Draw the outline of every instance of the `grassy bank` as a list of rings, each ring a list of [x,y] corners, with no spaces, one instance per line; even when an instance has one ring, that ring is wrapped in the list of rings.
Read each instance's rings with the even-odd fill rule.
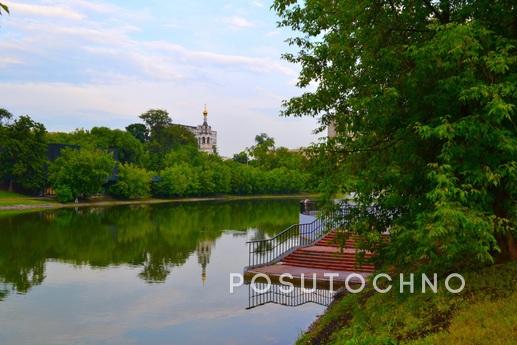
[[[10,192],[0,191],[0,216],[9,216],[48,209],[64,208],[69,207],[113,206],[120,205],[143,204],[171,203],[178,202],[216,201],[219,200],[242,200],[265,199],[294,198],[316,198],[320,195],[314,194],[298,194],[276,195],[223,195],[208,197],[197,197],[185,198],[163,199],[151,198],[135,200],[118,200],[104,197],[94,198],[88,201],[76,203],[68,203],[64,204],[48,198],[42,198],[32,197]]]
[[[430,292],[423,294],[416,288],[414,294],[399,294],[395,280],[390,292],[386,294],[374,293],[370,290],[356,295],[345,295],[337,299],[322,317],[313,324],[309,330],[297,341],[297,345],[321,344],[340,345],[392,345],[396,344],[413,345],[450,344],[489,345],[517,344],[517,262],[497,265],[474,272],[463,273],[466,282],[465,289],[460,294],[451,294],[445,289],[442,279],[437,295]]]
[[[40,198],[28,196],[12,192],[0,191],[0,207],[5,208],[23,205],[26,206],[35,206],[33,207],[41,206],[43,207],[51,205],[56,204],[56,202],[50,199],[44,198]]]

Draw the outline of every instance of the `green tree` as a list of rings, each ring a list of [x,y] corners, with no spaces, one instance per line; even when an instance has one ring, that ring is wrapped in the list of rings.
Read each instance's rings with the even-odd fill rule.
[[[28,116],[21,116],[11,123],[6,124],[5,126],[0,123],[0,173],[3,180],[7,182],[11,191],[15,185],[29,192],[35,192],[39,190],[43,187],[45,180],[45,166],[47,162],[47,147],[45,139],[46,130],[43,124],[34,121]],[[5,119],[11,118],[10,113],[3,111],[1,116]]]
[[[153,193],[158,196],[166,197],[183,196],[189,196],[197,194],[199,191],[199,186],[198,177],[194,168],[189,165],[184,163],[180,163],[171,167],[166,168],[160,172],[158,181],[153,184]]]
[[[130,133],[121,130],[104,127],[94,127],[90,130],[78,129],[70,133],[55,132],[46,134],[48,142],[78,145],[82,148],[109,150],[116,150],[118,156],[118,160],[123,163],[132,163],[140,165],[147,163],[148,159],[148,155],[146,154],[144,145]]]
[[[139,118],[143,120],[146,125],[151,137],[157,134],[160,130],[169,126],[173,123],[167,111],[160,109],[151,109],[146,112],[140,115]]]
[[[252,194],[253,190],[252,172],[255,168],[245,165],[240,164],[238,163],[232,162],[229,164],[231,171],[231,192],[234,194]]]
[[[13,118],[13,115],[7,110],[3,108],[0,108],[0,126],[7,123],[9,121]]]
[[[126,127],[126,131],[128,132],[141,142],[144,143],[148,142],[149,138],[149,131],[145,125],[140,123],[136,123],[130,125]]]
[[[10,13],[9,10],[8,6],[6,4],[2,3],[0,3],[0,15],[2,15],[2,11],[5,11],[6,13]]]
[[[253,158],[252,164],[263,167],[267,169],[272,169],[272,153],[275,148],[275,140],[271,137],[269,137],[265,132],[255,136],[255,145],[250,148],[249,149],[250,156]]]
[[[105,150],[116,149],[118,156],[118,160],[123,163],[132,163],[140,165],[143,164],[146,159],[144,145],[130,133],[121,130],[104,127],[93,127],[90,132],[90,134],[97,148]]]
[[[181,163],[185,163],[194,166],[201,166],[204,162],[208,160],[208,154],[199,151],[197,146],[191,145],[182,145],[178,144],[169,152],[165,156],[163,160],[164,166],[169,167]]]
[[[229,166],[223,162],[211,164],[209,168],[212,169],[215,192],[222,194],[231,193],[231,178],[232,174]]]
[[[164,167],[164,161],[163,159],[166,154],[172,151],[180,148],[184,146],[190,146],[196,150],[197,150],[197,142],[195,136],[188,130],[182,126],[178,125],[170,125],[167,127],[162,128],[158,131],[155,131],[151,138],[151,140],[148,145],[148,149],[150,153],[151,168],[158,171]]]
[[[130,164],[123,164],[118,166],[118,178],[116,183],[110,187],[109,191],[114,197],[124,199],[136,199],[148,197],[150,195],[152,174],[143,168]]]
[[[88,198],[93,195],[101,193],[105,184],[110,176],[112,175],[115,164],[112,154],[104,151],[81,148],[80,150],[70,149],[63,150],[61,156],[51,163],[49,170],[49,180],[58,197],[62,201],[71,201],[76,198]]]
[[[243,151],[242,152],[235,154],[234,155],[232,159],[236,162],[243,164],[247,164],[249,161],[249,157],[247,153],[248,152]]]
[[[318,116],[322,128],[334,124],[338,135],[322,145],[321,151],[326,162],[325,178],[328,190],[331,185],[334,192],[356,193],[357,210],[351,217],[351,227],[378,240],[380,260],[406,268],[418,264],[446,269],[456,266],[492,262],[495,254],[517,258],[516,234],[517,224],[517,142],[515,122],[515,106],[517,95],[517,31],[514,24],[517,13],[514,1],[502,0],[495,6],[490,1],[382,1],[360,0],[294,2],[290,0],[276,0],[273,6],[282,19],[280,23],[301,33],[288,42],[299,49],[298,53],[284,55],[287,60],[302,65],[298,85],[303,88],[316,81],[316,88],[284,103],[284,116]],[[390,244],[384,244],[377,233],[390,226]],[[374,218],[371,213],[371,204],[379,206]]]

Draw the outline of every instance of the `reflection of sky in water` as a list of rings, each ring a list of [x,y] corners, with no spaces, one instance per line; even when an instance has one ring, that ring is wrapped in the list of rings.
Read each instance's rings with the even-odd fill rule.
[[[229,272],[240,272],[247,263],[248,254],[245,242],[247,238],[226,232],[213,243],[204,286],[196,252],[192,253],[184,266],[172,267],[165,283],[150,284],[138,277],[142,267],[121,266],[102,269],[93,269],[87,266],[76,266],[50,261],[46,263],[45,279],[42,285],[34,286],[27,295],[10,294],[0,305],[0,344],[7,344],[251,344],[290,344],[314,319],[317,314],[322,312],[323,307],[313,304],[292,308],[271,304],[248,310],[248,290],[246,286],[237,289],[232,296],[229,292]]]

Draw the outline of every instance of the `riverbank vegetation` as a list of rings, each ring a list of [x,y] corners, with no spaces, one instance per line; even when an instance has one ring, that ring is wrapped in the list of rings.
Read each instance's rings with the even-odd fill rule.
[[[285,102],[284,116],[317,116],[322,130],[329,126],[334,127],[336,135],[327,142],[312,148],[329,200],[338,192],[353,196],[355,207],[348,217],[347,230],[357,233],[362,239],[359,246],[375,253],[373,261],[378,269],[399,272],[486,272],[490,279],[507,286],[489,266],[517,259],[517,34],[515,23],[517,12],[514,1],[505,0],[495,3],[488,1],[361,1],[299,2],[276,0],[273,6],[280,17],[280,25],[298,32],[289,42],[298,52],[284,55],[288,61],[299,64],[301,68],[298,84],[306,92]],[[425,312],[396,315],[397,311],[414,306],[424,311],[438,300],[421,298],[393,298],[392,302],[379,303],[380,297],[362,297],[343,301],[356,301],[363,309],[349,305],[354,314],[333,331],[339,344],[394,344],[428,335],[429,343],[440,343],[449,327],[464,327],[463,320],[446,317],[451,323],[444,323],[439,313],[433,320]],[[494,323],[509,324],[513,319],[508,315],[495,315],[489,311],[505,301],[481,301],[479,306],[473,302],[463,310],[461,318],[480,310]],[[510,344],[509,335],[514,329],[506,327],[498,340],[487,336],[493,343]],[[473,334],[483,334],[483,325],[472,323]],[[390,239],[386,242],[380,234],[389,229]],[[477,292],[480,297],[491,292],[481,289]],[[422,332],[404,334],[405,329]],[[466,291],[459,298],[469,299]],[[464,342],[478,345],[481,341]]]
[[[199,151],[194,135],[185,127],[174,124],[166,111],[153,109],[139,116],[143,122],[129,125],[125,130],[95,127],[90,130],[79,129],[69,133],[57,132],[47,132],[43,124],[35,122],[28,116],[15,117],[3,108],[0,112],[0,162],[2,166],[1,179],[5,188],[11,190],[15,189],[31,194],[40,194],[45,190],[53,192],[61,203],[77,200],[87,200],[93,196],[105,195],[124,200],[131,200],[152,197],[167,198],[209,196],[228,194],[243,195],[299,193],[314,190],[317,182],[310,176],[310,167],[307,157],[302,153],[275,146],[275,141],[266,134],[257,135],[255,145],[227,160],[216,154],[209,154]],[[54,143],[53,157],[49,157],[47,146]]]
[[[28,205],[34,205],[45,206],[53,203],[53,201],[49,199],[42,200],[41,198],[35,198],[17,193],[4,191],[0,191],[0,207],[5,206]]]
[[[515,328],[517,324],[517,262],[495,265],[481,270],[465,272],[464,276],[466,283],[465,290],[459,294],[451,294],[444,288],[443,279],[439,283],[438,293],[434,294],[428,289],[425,294],[420,293],[420,286],[415,287],[415,294],[400,294],[395,280],[392,284],[393,288],[386,294],[374,293],[371,289],[362,294],[340,296],[331,306],[326,313],[297,341],[297,345],[314,345],[318,344],[339,345],[402,344],[414,345],[448,344],[452,345],[475,344],[483,345],[502,344],[513,344],[517,342],[517,333]]]

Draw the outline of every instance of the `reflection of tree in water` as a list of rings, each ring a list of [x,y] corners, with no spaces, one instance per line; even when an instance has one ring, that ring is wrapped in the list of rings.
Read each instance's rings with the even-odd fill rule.
[[[42,283],[45,277],[45,263],[49,258],[77,265],[88,265],[94,267],[129,264],[143,267],[139,277],[149,282],[163,282],[169,274],[173,266],[182,266],[202,241],[215,242],[224,230],[245,231],[250,228],[258,229],[257,233],[271,236],[291,224],[297,222],[298,205],[296,201],[265,200],[263,201],[251,201],[171,204],[167,205],[152,205],[123,207],[64,209],[0,219],[0,283],[5,283],[9,288],[23,293],[28,291],[31,287]],[[205,270],[209,257],[200,262],[201,267],[205,262]],[[0,299],[6,296],[0,290]]]
[[[0,301],[2,301],[8,294],[8,290],[6,289],[0,289]]]

